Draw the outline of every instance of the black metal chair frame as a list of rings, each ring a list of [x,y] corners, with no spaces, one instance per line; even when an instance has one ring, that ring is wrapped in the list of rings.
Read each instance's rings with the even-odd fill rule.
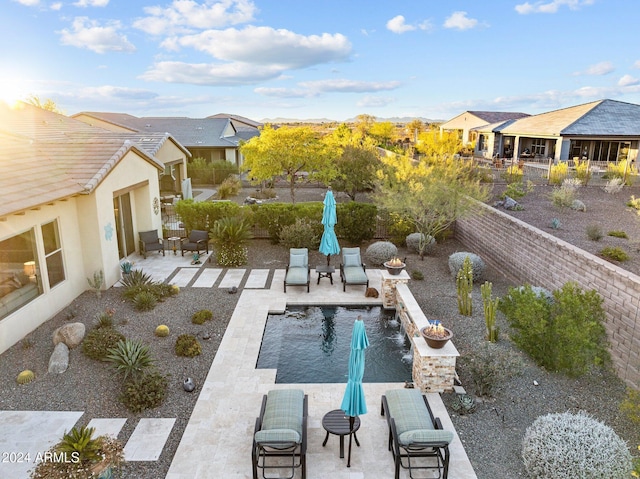
[[[258,470],[262,469],[262,477],[265,479],[292,479],[295,475],[296,469],[301,468],[302,479],[306,479],[306,458],[307,436],[308,404],[308,395],[304,394],[303,410],[302,435],[300,443],[294,443],[287,441],[269,441],[269,444],[258,444],[255,440],[255,434],[261,430],[268,396],[264,394],[259,417],[256,419],[252,452],[253,479],[258,479]],[[290,457],[291,461],[290,465],[284,466],[280,464],[268,465],[266,459],[270,457]],[[277,476],[267,476],[267,470],[282,469],[284,468],[291,468],[291,474],[285,477]]]
[[[448,443],[444,442],[432,442],[416,443],[409,445],[400,445],[394,419],[390,414],[386,396],[382,395],[381,415],[386,416],[389,429],[388,448],[392,453],[394,459],[395,471],[395,479],[399,479],[400,471],[401,467],[408,470],[410,478],[413,479],[412,470],[438,469],[438,478],[448,479],[449,455]],[[440,419],[434,417],[428,402],[426,396],[422,395],[432,423],[435,429],[443,430]],[[411,461],[420,458],[436,458],[436,465],[416,465],[412,465]],[[406,459],[406,464],[402,461]]]

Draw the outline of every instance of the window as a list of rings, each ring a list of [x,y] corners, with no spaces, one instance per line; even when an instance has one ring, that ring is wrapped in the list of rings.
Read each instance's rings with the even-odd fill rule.
[[[478,149],[479,151],[483,151],[488,149],[488,144],[486,136],[482,134],[479,135],[478,144]]]
[[[58,220],[53,221],[42,225],[42,232],[49,284],[50,288],[61,282],[65,279],[65,274],[63,261],[61,244],[59,235]]]
[[[534,138],[531,143],[532,154],[543,156],[545,155],[546,145],[546,139]]]
[[[5,317],[23,306],[39,295],[41,291],[40,284],[39,268],[36,253],[34,228],[27,231],[0,241],[0,318]]]

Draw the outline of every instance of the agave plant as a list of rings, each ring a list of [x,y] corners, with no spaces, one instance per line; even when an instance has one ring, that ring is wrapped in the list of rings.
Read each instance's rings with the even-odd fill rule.
[[[73,429],[64,435],[57,447],[58,451],[74,455],[79,462],[94,462],[102,459],[100,454],[102,443],[101,437],[93,439],[95,428],[83,426],[82,427]]]
[[[225,266],[238,266],[246,263],[247,259],[247,252],[245,244],[252,236],[249,225],[242,217],[225,217],[216,221],[211,229],[211,238],[217,250],[217,260],[220,265]]]
[[[117,346],[109,349],[106,357],[107,361],[112,362],[117,372],[123,373],[125,381],[130,376],[134,377],[143,373],[146,369],[152,365],[154,361],[147,346],[138,340],[125,339],[118,342]]]

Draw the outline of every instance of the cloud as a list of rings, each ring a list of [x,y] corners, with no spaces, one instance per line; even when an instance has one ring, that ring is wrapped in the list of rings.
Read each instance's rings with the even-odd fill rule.
[[[195,29],[200,30],[214,28],[221,28],[246,23],[253,20],[257,9],[251,0],[223,0],[201,4],[191,0],[173,0],[170,6],[165,8],[157,6],[144,7],[144,11],[148,16],[134,21],[132,26],[152,35],[169,35],[177,33],[193,32]]]
[[[636,68],[640,69],[640,60],[637,60],[633,65],[634,68]]]
[[[577,10],[583,6],[592,5],[595,0],[554,0],[547,2],[537,1],[532,4],[527,2],[515,6],[516,12],[520,14],[543,13],[556,13],[562,5],[566,5],[572,10]]]
[[[463,11],[456,11],[448,17],[445,21],[443,25],[446,28],[450,28],[462,30],[472,29],[478,25],[478,20],[467,17],[467,12]]]
[[[149,90],[114,86],[108,85],[96,87],[87,87],[83,88],[78,92],[80,97],[87,98],[93,98],[97,97],[104,98],[130,100],[147,100],[157,98],[158,94]]]
[[[322,80],[302,82],[299,85],[312,91],[325,93],[328,92],[341,92],[355,93],[394,90],[402,84],[398,81],[378,82],[372,82],[352,80],[342,79],[329,79],[327,80]]]
[[[108,5],[109,1],[110,0],[80,0],[75,3],[72,5],[79,7],[104,7]]]
[[[372,96],[366,96],[357,102],[356,106],[363,108],[372,107],[383,107],[388,105],[396,101],[395,98],[390,97]]]
[[[245,62],[260,65],[271,65],[282,70],[293,68],[303,68],[321,63],[347,60],[351,50],[351,44],[345,36],[340,34],[302,35],[283,29],[274,29],[270,27],[248,26],[240,30],[233,28],[222,30],[208,30],[198,34],[185,36],[171,39],[162,44],[168,47],[190,47],[196,50],[205,52],[220,60],[235,62]]]
[[[16,2],[22,5],[27,6],[37,6],[41,3],[40,2],[39,0],[13,0]]]
[[[277,88],[258,87],[254,89],[254,92],[264,96],[280,98],[305,98],[312,97],[316,95],[314,92],[305,89]]]
[[[120,21],[111,21],[102,26],[96,21],[85,17],[76,17],[72,24],[72,30],[64,29],[58,32],[61,37],[61,44],[88,49],[97,53],[104,53],[108,51],[121,52],[131,52],[135,51],[135,46],[128,41],[125,35],[118,33],[121,28]]]
[[[640,80],[627,74],[625,74],[619,79],[618,84],[620,86],[629,86],[636,85],[640,84]]]
[[[405,17],[401,15],[397,15],[397,16],[387,21],[386,26],[387,29],[395,33],[400,34],[404,33],[408,31],[412,31],[416,29],[416,27],[411,25],[407,25],[405,22]]]
[[[283,69],[267,65],[262,66],[238,62],[227,64],[217,64],[211,63],[191,64],[183,62],[169,61],[163,61],[156,64],[139,77],[143,80],[202,85],[219,86],[250,85],[278,77]]]
[[[615,69],[611,61],[604,61],[599,63],[595,64],[589,66],[586,70],[582,71],[575,72],[574,75],[584,75],[601,76],[610,73]]]

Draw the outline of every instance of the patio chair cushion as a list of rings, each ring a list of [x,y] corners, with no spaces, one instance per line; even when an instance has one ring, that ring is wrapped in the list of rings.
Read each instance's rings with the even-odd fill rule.
[[[282,389],[268,391],[266,405],[262,423],[261,431],[278,430],[290,430],[296,432],[301,438],[302,432],[304,401],[304,392],[299,389]],[[275,434],[282,435],[282,431]]]
[[[290,268],[306,268],[305,259],[305,257],[301,255],[291,255],[289,265]]]
[[[453,433],[450,431],[431,429],[421,429],[417,430],[408,431],[398,436],[399,443],[403,445],[410,445],[418,443],[439,443],[443,442],[449,444],[453,439]]]
[[[343,257],[343,264],[345,268],[348,267],[355,267],[353,266],[361,267],[361,259],[359,254],[344,254]]]
[[[296,431],[292,429],[272,429],[270,430],[264,430],[258,431],[255,435],[255,439],[257,443],[266,444],[272,442],[276,444],[291,443],[300,443],[300,434]]]
[[[157,230],[150,230],[152,231],[139,232],[140,239],[143,243],[148,244],[153,244],[151,243],[159,244],[159,238]]]
[[[290,268],[287,272],[286,277],[286,281],[287,285],[306,285],[309,280],[309,277],[307,268],[299,267],[294,268]]]
[[[347,283],[352,284],[356,284],[360,283],[363,284],[367,283],[368,279],[366,273],[361,266],[348,266],[343,268],[344,277]]]

